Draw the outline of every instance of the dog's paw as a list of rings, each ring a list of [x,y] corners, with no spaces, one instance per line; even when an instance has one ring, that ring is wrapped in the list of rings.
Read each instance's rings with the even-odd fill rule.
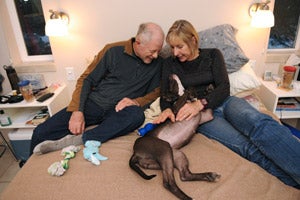
[[[211,182],[215,182],[219,180],[221,176],[221,175],[218,174],[214,172],[208,172],[206,175],[207,181]]]

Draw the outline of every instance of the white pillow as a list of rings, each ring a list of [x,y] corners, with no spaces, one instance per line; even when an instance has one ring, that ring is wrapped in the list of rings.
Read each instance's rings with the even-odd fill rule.
[[[233,73],[229,74],[230,88],[230,94],[233,96],[238,94],[239,93],[251,90],[258,88],[261,84],[258,78],[255,73],[251,67],[252,66],[248,63],[246,63],[241,69]]]
[[[291,54],[287,61],[286,60],[286,64],[284,64],[288,66],[292,65],[296,65],[300,64],[300,57],[295,54]]]

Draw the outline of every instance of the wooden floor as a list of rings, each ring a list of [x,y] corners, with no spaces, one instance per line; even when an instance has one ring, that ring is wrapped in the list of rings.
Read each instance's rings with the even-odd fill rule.
[[[4,154],[0,157],[0,193],[1,193],[14,177],[20,169],[19,164],[19,162],[17,161],[7,147],[6,150]],[[3,150],[3,147],[0,146],[0,155]],[[0,144],[3,144],[3,142],[0,137]]]

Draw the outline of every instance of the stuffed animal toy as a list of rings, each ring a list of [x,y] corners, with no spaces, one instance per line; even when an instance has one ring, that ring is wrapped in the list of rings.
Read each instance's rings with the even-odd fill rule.
[[[83,151],[84,157],[86,159],[91,162],[95,165],[100,165],[100,161],[107,160],[108,158],[99,154],[99,147],[101,146],[101,142],[92,140],[90,140],[85,142],[85,147]]]
[[[61,155],[65,156],[64,160],[59,161],[61,162],[56,162],[51,165],[48,169],[48,173],[53,176],[62,176],[69,167],[69,160],[75,157],[75,153],[79,151],[81,147],[72,145],[67,147],[66,147],[62,149],[61,154]]]

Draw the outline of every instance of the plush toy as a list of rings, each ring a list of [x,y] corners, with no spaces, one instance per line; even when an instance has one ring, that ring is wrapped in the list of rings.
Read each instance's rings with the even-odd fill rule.
[[[91,162],[95,165],[100,165],[100,161],[107,160],[108,158],[99,154],[99,147],[101,146],[101,142],[92,140],[90,140],[85,142],[85,147],[83,151],[84,158]]]
[[[154,129],[156,126],[157,128],[157,124],[149,123],[148,123],[142,128],[138,129],[138,133],[140,136],[144,136],[145,135],[150,131]]]
[[[81,147],[72,145],[67,147],[66,147],[62,149],[61,154],[63,156],[65,156],[64,160],[59,161],[61,162],[56,162],[51,165],[48,169],[48,173],[53,176],[60,176],[64,174],[65,172],[69,167],[69,160],[75,157],[75,153],[79,151]]]

